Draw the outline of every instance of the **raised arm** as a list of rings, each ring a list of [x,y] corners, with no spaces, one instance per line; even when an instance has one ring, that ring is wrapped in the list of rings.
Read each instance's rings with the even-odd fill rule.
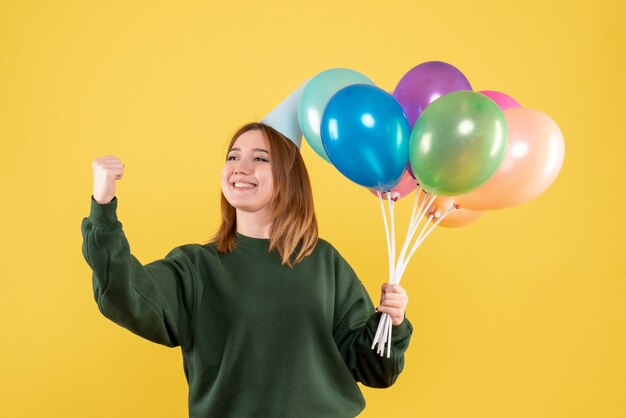
[[[130,247],[116,213],[118,200],[115,196],[115,180],[122,177],[123,165],[116,157],[108,156],[94,161],[94,194],[92,198],[90,215],[82,221],[83,255],[93,271],[92,277],[94,296],[101,312],[112,321],[149,340],[171,347],[190,343],[190,326],[194,308],[194,297],[198,274],[192,260],[193,256],[191,246],[176,248],[163,259],[144,265],[131,254]]]

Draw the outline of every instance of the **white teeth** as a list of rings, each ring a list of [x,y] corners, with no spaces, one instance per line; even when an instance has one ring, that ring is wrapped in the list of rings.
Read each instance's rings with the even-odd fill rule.
[[[234,183],[234,187],[239,188],[247,188],[251,189],[251,188],[255,187],[255,185],[248,183]]]

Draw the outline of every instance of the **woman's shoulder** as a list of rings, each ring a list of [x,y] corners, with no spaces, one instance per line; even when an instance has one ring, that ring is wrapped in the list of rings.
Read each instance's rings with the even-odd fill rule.
[[[208,242],[210,243],[199,244],[201,243],[189,243],[177,246],[173,248],[170,252],[170,254],[182,254],[186,255],[189,259],[195,259],[201,257],[205,257],[218,256],[218,252],[216,247],[214,243]]]
[[[317,262],[330,267],[333,273],[331,274],[335,281],[335,285],[349,293],[361,286],[361,283],[353,268],[334,245],[325,239],[318,238],[318,242],[314,252],[314,254],[318,253]]]
[[[317,242],[315,248],[315,252],[319,251],[320,252],[332,254],[338,253],[337,249],[328,241],[320,237],[318,237]]]
[[[320,237],[319,236],[314,252],[320,256],[329,257],[340,261],[341,262],[345,263],[346,261],[337,248],[331,243],[327,240]]]

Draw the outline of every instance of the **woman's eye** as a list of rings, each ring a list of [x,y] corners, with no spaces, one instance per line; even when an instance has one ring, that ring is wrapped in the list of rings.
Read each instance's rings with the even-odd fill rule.
[[[255,161],[265,162],[269,162],[270,161],[265,158],[261,157],[257,157],[256,156]]]
[[[237,158],[234,156],[228,156],[227,159],[227,161],[233,161]]]

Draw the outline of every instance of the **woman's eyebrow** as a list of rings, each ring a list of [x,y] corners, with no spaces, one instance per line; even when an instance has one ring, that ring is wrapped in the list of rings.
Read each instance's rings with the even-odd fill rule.
[[[254,152],[263,152],[269,155],[269,152],[267,150],[259,148],[255,148],[251,150]],[[239,148],[231,148],[229,152],[236,151],[240,152],[242,150]]]

